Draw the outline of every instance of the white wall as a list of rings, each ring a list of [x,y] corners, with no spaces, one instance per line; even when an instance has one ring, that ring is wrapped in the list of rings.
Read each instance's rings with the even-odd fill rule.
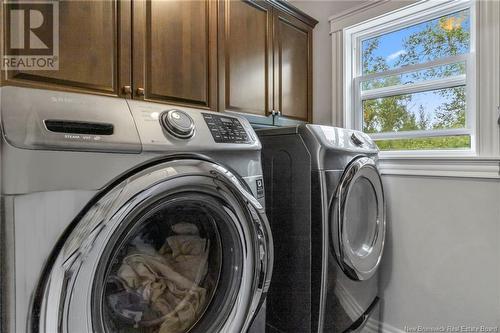
[[[388,226],[387,241],[382,265],[383,319],[386,331],[395,331],[414,326],[471,325],[500,326],[500,181],[451,178],[434,178],[399,176],[384,176],[384,183],[387,196]]]
[[[382,267],[383,317],[385,332],[402,332],[405,326],[477,325],[500,326],[500,180],[398,176],[384,176],[388,213],[388,235]],[[314,32],[314,101],[314,122],[328,124],[331,120],[331,42],[329,34],[328,17],[347,8],[360,5],[360,1],[293,1],[294,5],[320,21]]]
[[[335,14],[362,3],[364,1],[329,1],[325,0],[321,1],[309,0],[291,0],[292,4],[319,21],[313,32],[313,122],[319,124],[323,124],[327,125],[331,124],[331,103],[332,75],[331,40],[329,35],[330,25],[328,21],[328,17]]]

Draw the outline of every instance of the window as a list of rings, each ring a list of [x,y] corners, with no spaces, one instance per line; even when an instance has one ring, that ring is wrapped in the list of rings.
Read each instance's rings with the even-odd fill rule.
[[[353,59],[346,62],[346,110],[353,110],[352,114],[346,115],[352,127],[370,134],[382,151],[395,151],[414,154],[423,152],[441,154],[445,152],[469,154],[475,152],[475,89],[474,10],[473,2],[465,1],[431,2],[425,1],[402,12],[385,15],[346,29],[345,58]]]

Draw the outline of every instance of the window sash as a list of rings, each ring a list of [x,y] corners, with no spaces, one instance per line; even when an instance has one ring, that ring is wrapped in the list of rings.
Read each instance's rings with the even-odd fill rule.
[[[355,125],[358,130],[363,130],[363,110],[362,103],[366,100],[395,96],[405,94],[410,94],[430,91],[461,86],[466,86],[466,123],[464,128],[435,130],[367,133],[374,140],[384,139],[389,140],[393,139],[416,138],[445,136],[468,135],[474,137],[472,113],[470,103],[472,103],[469,92],[471,88],[467,83],[467,77],[473,77],[471,71],[474,67],[473,63],[473,51],[469,53],[435,60],[429,62],[410,65],[395,69],[364,75],[360,75],[354,78],[352,90],[354,109],[354,119]],[[406,84],[385,87],[362,91],[361,87],[362,83],[369,80],[381,78],[393,75],[399,75],[451,64],[459,63],[461,62],[465,63],[466,74],[458,75]],[[356,50],[357,68],[359,73],[361,55]]]
[[[410,94],[430,91],[461,86],[466,86],[466,108],[465,127],[462,129],[452,129],[396,132],[366,133],[374,139],[385,138],[389,139],[392,138],[394,139],[404,137],[408,138],[415,137],[423,137],[448,135],[467,134],[472,135],[473,122],[471,118],[473,116],[471,110],[469,94],[470,87],[467,83],[466,74],[442,79],[438,79],[403,85],[380,88],[362,92],[360,88],[361,82],[354,78],[355,86],[353,87],[355,99],[354,102],[354,118],[356,129],[363,131],[363,118],[364,114],[363,107],[363,101],[372,99],[388,97],[406,94]],[[456,130],[463,130],[464,132],[457,133]]]
[[[357,76],[362,76],[362,69],[361,65],[362,57],[357,53],[362,49],[361,44],[364,40],[390,33],[398,30],[418,24],[447,15],[464,10],[469,9],[471,17],[470,52],[474,52],[475,38],[473,25],[475,20],[474,17],[475,13],[473,4],[475,0],[450,0],[442,2],[436,1],[422,1],[424,9],[420,9],[419,12],[413,12],[411,6],[400,13],[401,17],[397,19],[392,18],[390,14],[374,20],[373,26],[364,29],[364,24],[356,26],[352,29],[351,38],[354,42],[352,45],[356,61],[354,74]]]
[[[363,117],[362,100],[378,96],[370,95],[373,91],[366,90],[361,100],[361,85],[364,81],[381,77],[406,73],[453,63],[465,63],[465,75],[461,75],[437,79],[433,82],[425,81],[427,85],[415,86],[415,83],[407,84],[399,90],[393,89],[392,94],[399,94],[412,85],[415,93],[437,89],[447,81],[449,86],[465,86],[466,92],[466,128],[420,131],[377,133],[367,133],[375,139],[393,139],[461,135],[471,135],[471,148],[463,151],[451,150],[441,150],[437,151],[427,150],[395,151],[384,151],[382,156],[442,156],[446,155],[455,156],[475,156],[478,148],[477,132],[476,89],[476,16],[476,5],[474,0],[446,0],[441,2],[435,1],[423,1],[407,7],[403,7],[392,14],[382,15],[351,26],[343,31],[343,65],[347,70],[343,76],[343,110],[343,117],[344,126],[363,131]],[[470,29],[470,48],[469,53],[398,68],[378,73],[362,75],[361,58],[361,44],[363,40],[387,33],[461,10],[469,9],[471,18]]]
[[[433,20],[453,13],[468,9],[470,9],[471,3],[476,0],[456,0],[434,1],[426,0],[428,4],[427,8],[421,10],[417,13],[408,13],[408,15],[401,13],[402,17],[395,21],[391,19],[385,18],[384,22],[373,27],[362,34],[362,38],[359,38],[360,42],[406,28]]]

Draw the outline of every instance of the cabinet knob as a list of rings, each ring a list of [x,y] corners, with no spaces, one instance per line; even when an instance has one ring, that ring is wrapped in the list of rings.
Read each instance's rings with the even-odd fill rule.
[[[137,88],[136,93],[138,96],[144,96],[144,88]]]
[[[125,86],[123,86],[122,89],[123,94],[130,94],[132,93],[132,89],[131,86],[127,85]]]

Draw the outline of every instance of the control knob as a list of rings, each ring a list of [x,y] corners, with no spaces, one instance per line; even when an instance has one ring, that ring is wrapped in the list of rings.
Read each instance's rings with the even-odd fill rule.
[[[175,109],[165,111],[161,114],[160,118],[160,122],[163,128],[167,131],[174,136],[178,138],[185,139],[192,137],[194,133],[195,129],[194,121],[186,112]]]
[[[357,146],[361,146],[363,145],[363,141],[354,133],[352,133],[351,138],[350,136],[352,142]]]

